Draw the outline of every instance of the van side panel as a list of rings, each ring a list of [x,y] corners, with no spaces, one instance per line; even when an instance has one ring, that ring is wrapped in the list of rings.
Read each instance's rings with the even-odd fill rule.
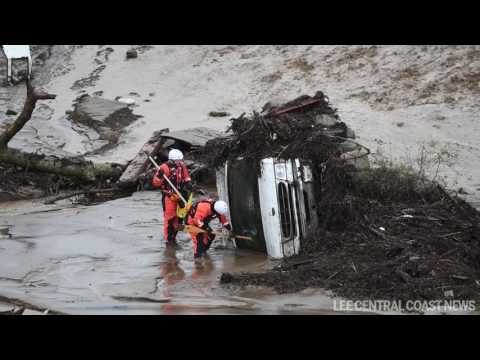
[[[272,158],[262,160],[261,165],[261,175],[258,179],[259,198],[262,217],[263,229],[268,256],[272,258],[283,258],[283,252],[281,240],[282,239],[280,223],[280,217],[278,205],[276,185],[275,177],[274,162]]]

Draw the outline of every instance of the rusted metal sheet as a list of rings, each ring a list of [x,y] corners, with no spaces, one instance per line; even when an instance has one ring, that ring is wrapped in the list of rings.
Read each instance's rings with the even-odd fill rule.
[[[205,127],[198,127],[184,130],[171,132],[163,135],[164,137],[189,144],[190,146],[199,147],[205,146],[206,142],[212,139],[224,136],[225,134],[215,130]]]
[[[278,110],[274,110],[270,112],[267,116],[275,116],[286,113],[303,108],[320,102],[323,99],[313,99],[305,101],[301,104],[287,108]]]

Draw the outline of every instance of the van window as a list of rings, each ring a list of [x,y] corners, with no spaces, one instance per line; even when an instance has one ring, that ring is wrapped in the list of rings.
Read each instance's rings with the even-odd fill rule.
[[[289,209],[290,213],[293,232],[293,238],[297,237],[297,230],[294,206],[296,207],[296,210],[298,214],[299,212],[299,205],[298,200],[296,197],[296,193],[294,189],[292,191],[292,185],[290,184],[288,185],[289,199]]]
[[[310,224],[311,218],[310,207],[308,194],[305,190],[303,191],[305,207],[306,220],[307,224]]]
[[[292,224],[291,219],[289,199],[286,185],[283,183],[278,183],[278,197],[279,201],[280,215],[282,234],[285,239],[290,239],[292,235]]]
[[[227,171],[227,182],[230,213],[230,219],[232,226],[239,235],[246,235],[254,237],[255,241],[247,241],[237,242],[237,247],[247,249],[261,251],[266,251],[266,247],[262,223],[261,208],[259,200],[258,180],[258,176],[254,167],[252,167],[250,162],[246,161],[234,161],[229,163]]]

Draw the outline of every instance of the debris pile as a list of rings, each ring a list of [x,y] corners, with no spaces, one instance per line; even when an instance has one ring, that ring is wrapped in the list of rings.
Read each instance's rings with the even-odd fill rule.
[[[410,169],[382,167],[371,168],[354,166],[343,157],[347,126],[339,120],[335,110],[328,105],[322,93],[317,93],[313,98],[303,97],[281,107],[271,109],[264,115],[254,113],[251,119],[243,117],[232,119],[232,135],[226,138],[213,140],[207,144],[210,163],[218,166],[223,162],[241,157],[249,158],[257,163],[260,158],[274,156],[285,158],[298,157],[313,161],[316,180],[319,226],[314,237],[303,240],[301,254],[284,260],[274,269],[264,273],[223,274],[220,281],[225,284],[269,286],[282,293],[298,291],[310,287],[320,287],[332,290],[337,295],[352,299],[430,300],[459,299],[480,300],[480,213],[460,199],[446,192],[444,188]],[[333,117],[337,121],[326,124]],[[298,108],[294,108],[302,104],[311,104]]]
[[[207,143],[202,154],[205,161],[215,167],[222,165],[228,160],[235,160],[241,157],[247,160],[252,160],[256,163],[261,159],[268,157],[286,158],[299,157],[307,159],[314,159],[318,162],[323,162],[332,157],[338,157],[343,150],[338,144],[348,141],[347,137],[352,133],[344,123],[340,121],[336,110],[329,105],[328,98],[321,92],[317,92],[313,97],[307,96],[302,96],[281,106],[265,105],[261,114],[254,112],[251,118],[246,117],[243,113],[239,118],[231,119],[232,123],[230,129],[233,135],[212,140]]]

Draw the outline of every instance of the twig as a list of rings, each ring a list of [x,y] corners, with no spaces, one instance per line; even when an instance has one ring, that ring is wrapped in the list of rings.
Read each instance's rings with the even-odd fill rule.
[[[382,233],[370,227],[368,227],[369,230],[378,236],[385,240],[387,240],[387,237]]]
[[[405,283],[409,283],[410,277],[407,273],[401,270],[396,269],[398,270],[394,271],[398,274]]]
[[[448,255],[450,255],[460,249],[456,248],[453,248],[455,249],[452,249],[444,253],[439,256],[439,261],[444,260],[446,260],[442,258]]]
[[[289,144],[282,149],[277,155],[278,158],[280,158],[283,153],[290,147],[291,144],[292,146],[292,143]]]
[[[326,280],[330,280],[331,279],[341,272],[343,270],[340,270],[336,272],[326,279]]]
[[[309,264],[316,261],[315,259],[309,259],[305,260],[296,262],[289,263],[288,260],[286,265],[287,265],[291,267],[297,267],[297,266]]]
[[[439,238],[444,238],[449,237],[455,235],[461,234],[464,232],[462,231],[458,231],[460,232],[456,232],[443,235],[439,236]]]
[[[459,275],[452,275],[451,278],[459,280],[468,280],[469,278],[470,277]]]

